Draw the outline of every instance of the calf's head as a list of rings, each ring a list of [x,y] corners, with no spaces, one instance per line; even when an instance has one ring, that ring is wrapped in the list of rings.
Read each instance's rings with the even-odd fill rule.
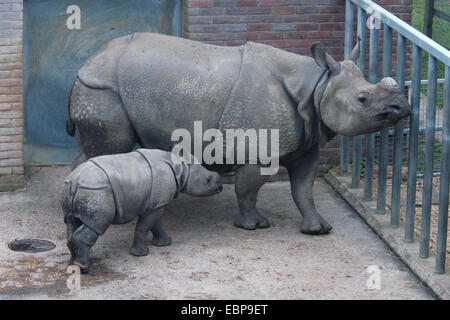
[[[220,176],[218,173],[207,170],[206,168],[199,164],[195,163],[189,165],[189,176],[187,181],[186,186],[182,192],[186,193],[192,196],[199,197],[204,197],[213,195],[221,192],[223,188]]]
[[[374,132],[392,125],[402,118],[407,117],[410,113],[411,107],[395,80],[389,77],[383,79],[377,84],[369,83],[355,63],[359,56],[359,41],[347,60],[338,63],[328,54],[321,44],[316,44],[311,47],[313,57],[318,65],[328,70],[319,82],[314,93],[314,103],[316,111],[324,124],[335,133],[347,136],[352,136]]]
[[[173,148],[171,155],[171,165],[174,171],[179,189],[182,192],[195,197],[207,197],[221,192],[223,188],[221,178],[219,174],[209,170],[202,166],[198,160],[198,159],[183,149],[178,145]],[[180,150],[183,150],[184,156],[180,155]]]

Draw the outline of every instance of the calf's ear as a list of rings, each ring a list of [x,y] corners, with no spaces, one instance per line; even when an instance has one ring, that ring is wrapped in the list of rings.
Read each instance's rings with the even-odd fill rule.
[[[329,55],[326,51],[326,50],[321,43],[317,43],[312,45],[311,49],[312,55],[316,62],[320,67],[326,68],[334,75],[339,73],[341,69],[340,64],[335,61],[334,58]]]

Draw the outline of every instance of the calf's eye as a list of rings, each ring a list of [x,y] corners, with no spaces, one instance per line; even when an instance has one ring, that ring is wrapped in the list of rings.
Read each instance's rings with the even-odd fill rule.
[[[364,104],[366,101],[366,97],[362,96],[360,96],[359,98],[358,96],[358,101],[359,99],[360,103]]]

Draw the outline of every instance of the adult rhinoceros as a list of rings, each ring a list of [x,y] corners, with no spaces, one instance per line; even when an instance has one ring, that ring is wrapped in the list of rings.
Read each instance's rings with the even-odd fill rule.
[[[279,163],[288,168],[293,198],[302,215],[301,232],[308,234],[325,234],[332,228],[316,211],[312,191],[320,144],[324,144],[337,134],[352,136],[373,132],[393,124],[401,118],[410,115],[410,107],[393,78],[384,78],[377,85],[367,82],[354,62],[359,54],[359,42],[347,61],[336,62],[319,43],[312,46],[312,58],[291,53],[265,45],[250,42],[238,47],[221,47],[169,36],[149,33],[135,33],[112,41],[88,60],[80,70],[73,86],[69,101],[68,133],[76,136],[82,150],[74,162],[74,166],[87,158],[107,154],[130,152],[137,142],[142,147],[168,150],[172,147],[171,134],[176,128],[186,128],[192,132],[194,121],[201,120],[204,130],[209,128],[228,129],[279,129]],[[258,213],[256,206],[258,192],[269,176],[260,175],[260,166],[252,164],[236,166],[215,166],[217,172],[236,171],[235,186],[240,211],[235,220],[236,226],[246,229],[264,228],[269,226],[269,221]]]

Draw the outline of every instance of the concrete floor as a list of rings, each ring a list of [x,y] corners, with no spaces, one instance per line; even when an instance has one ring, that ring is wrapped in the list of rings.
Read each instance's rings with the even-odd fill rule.
[[[66,287],[66,270],[69,254],[65,244],[65,228],[58,200],[62,181],[69,171],[68,167],[34,168],[28,174],[26,190],[0,194],[0,292],[0,299],[226,299],[433,299],[432,295],[362,221],[350,207],[321,179],[316,182],[314,192],[319,211],[334,226],[331,234],[324,236],[307,236],[299,232],[300,216],[291,198],[288,182],[267,183],[259,195],[258,208],[271,220],[272,228],[247,232],[233,226],[233,218],[237,211],[233,185],[225,185],[224,192],[212,198],[196,199],[183,195],[167,207],[165,226],[173,241],[169,247],[152,247],[147,257],[135,257],[127,254],[132,242],[134,223],[112,227],[99,239],[92,252],[92,272],[81,276],[81,291],[70,293]],[[40,238],[50,240],[56,244],[55,250],[37,254],[16,253],[8,249],[7,244],[17,238]],[[381,268],[381,290],[368,290],[366,283],[369,276],[366,268],[374,264]]]

